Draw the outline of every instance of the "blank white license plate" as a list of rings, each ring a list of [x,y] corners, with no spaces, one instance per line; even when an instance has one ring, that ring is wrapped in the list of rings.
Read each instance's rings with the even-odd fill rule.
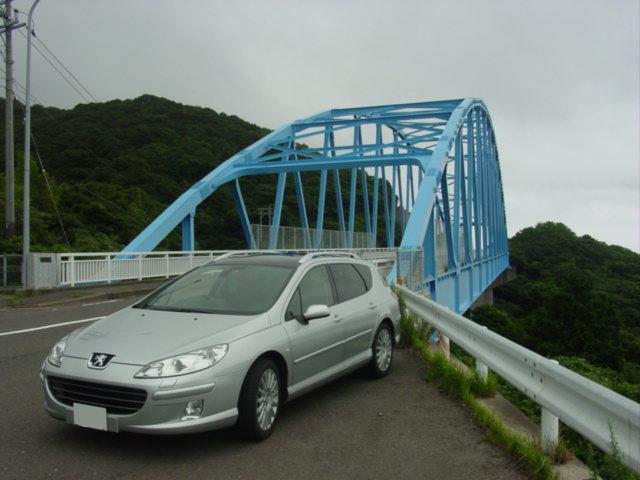
[[[107,431],[107,414],[105,408],[94,406],[77,403],[73,403],[73,423],[78,426]]]

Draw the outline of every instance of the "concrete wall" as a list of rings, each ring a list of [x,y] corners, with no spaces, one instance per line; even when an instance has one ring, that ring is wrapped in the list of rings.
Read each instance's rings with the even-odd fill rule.
[[[28,267],[27,289],[47,289],[56,288],[58,284],[59,260],[59,255],[52,253],[31,253],[29,258]]]

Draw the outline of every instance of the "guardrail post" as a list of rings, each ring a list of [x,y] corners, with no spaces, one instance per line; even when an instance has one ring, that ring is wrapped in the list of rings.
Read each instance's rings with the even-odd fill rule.
[[[476,359],[476,369],[479,374],[480,377],[485,383],[488,379],[488,366],[481,362],[480,360]]]
[[[7,256],[5,255],[3,255],[3,287],[7,287]]]
[[[478,358],[490,369],[498,372],[505,380],[542,407],[540,429],[541,447],[548,452],[554,452],[559,442],[560,419],[570,425],[574,430],[604,451],[611,450],[609,430],[613,430],[620,449],[622,463],[637,471],[640,464],[640,451],[638,444],[640,437],[640,408],[639,404],[588,379],[559,366],[557,361],[545,358],[490,331],[421,295],[411,291],[404,286],[398,285],[398,289],[405,297],[406,306],[413,315],[427,322],[439,331],[445,330],[451,334],[451,340],[463,349]]]
[[[476,369],[480,376],[485,383],[488,379],[488,366],[476,358]],[[488,329],[486,326],[482,326],[482,330],[488,331]]]
[[[559,439],[559,421],[558,417],[548,410],[543,407],[541,409],[541,445],[544,451],[549,452],[553,450],[557,446]]]
[[[190,269],[194,268],[193,267],[194,252],[192,251],[190,251],[189,256],[189,261]]]
[[[75,259],[74,255],[70,255],[69,258],[69,263],[68,263],[70,270],[70,286],[73,287],[75,286],[76,273],[75,268]]]
[[[165,264],[166,268],[165,277],[168,278],[169,278],[170,269],[169,264],[169,255],[167,252],[165,255]]]
[[[441,350],[445,357],[445,358],[450,359],[450,339],[445,335],[441,332],[439,332],[439,342]]]
[[[111,255],[109,254],[107,254],[107,283],[109,283],[109,285],[112,281],[112,268]]]
[[[138,254],[138,279],[139,281],[142,280],[142,254]]]

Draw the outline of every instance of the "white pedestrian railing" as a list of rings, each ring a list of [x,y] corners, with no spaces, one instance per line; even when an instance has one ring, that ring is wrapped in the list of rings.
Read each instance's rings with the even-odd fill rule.
[[[562,366],[499,335],[404,287],[397,287],[403,294],[407,309],[419,319],[431,325],[467,352],[476,358],[476,366],[481,375],[486,376],[490,368],[524,394],[541,406],[541,441],[546,449],[558,442],[558,419],[605,451],[611,452],[611,432],[619,446],[623,463],[636,472],[640,472],[640,404],[614,392]]]
[[[95,284],[126,280],[139,280],[153,278],[166,278],[184,273],[192,268],[203,265],[226,253],[243,251],[218,250],[220,251],[171,251],[114,253],[110,252],[71,253],[59,254],[59,266],[58,285],[73,287],[79,285]],[[395,259],[395,249],[350,249],[365,259],[377,260],[382,259]],[[305,252],[310,250],[277,250],[284,252]],[[255,249],[249,252],[257,252]]]
[[[163,252],[141,252],[125,253],[99,252],[60,254],[60,274],[59,285],[64,286],[74,286],[78,284],[97,283],[110,283],[114,281],[129,280],[139,280],[158,277],[168,277],[181,274],[194,267],[202,265],[214,259],[227,251],[202,251],[184,252],[167,251]]]

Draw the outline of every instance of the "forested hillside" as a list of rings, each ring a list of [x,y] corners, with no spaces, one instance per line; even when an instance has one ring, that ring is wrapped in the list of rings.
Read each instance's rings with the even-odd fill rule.
[[[32,110],[32,129],[34,141],[32,152],[32,250],[37,251],[114,251],[123,247],[185,190],[222,162],[269,132],[239,118],[205,108],[184,105],[148,94],[133,100],[116,100],[103,103],[81,104],[70,110],[34,106]],[[230,188],[224,185],[198,208],[196,216],[196,247],[202,249],[244,248],[245,244]],[[257,209],[273,203],[276,181],[275,175],[242,179],[243,191],[251,221],[258,224]],[[17,200],[18,231],[21,222],[23,150],[22,105],[15,103]],[[303,178],[310,222],[315,222],[318,188],[318,173],[304,173]],[[299,225],[294,186],[289,178],[282,221],[282,225]],[[325,228],[338,228],[333,181],[327,183]],[[65,241],[38,160],[37,152],[42,158],[69,242]],[[0,239],[0,253],[20,252],[20,237],[11,242]],[[176,231],[165,241],[161,248],[181,249],[180,238]],[[0,174],[0,209],[4,214],[4,168]],[[349,175],[342,175],[343,198],[347,198]],[[364,231],[361,213],[355,230]],[[0,151],[4,152],[4,131],[0,135]],[[359,197],[356,209],[363,208]],[[3,99],[0,107],[4,113]]]
[[[557,358],[564,365],[640,402],[640,255],[622,247],[604,244],[588,236],[579,237],[563,224],[547,222],[518,232],[510,241],[510,263],[517,268],[517,279],[495,290],[495,306],[477,308],[472,315],[474,319],[495,331],[543,355]]]

